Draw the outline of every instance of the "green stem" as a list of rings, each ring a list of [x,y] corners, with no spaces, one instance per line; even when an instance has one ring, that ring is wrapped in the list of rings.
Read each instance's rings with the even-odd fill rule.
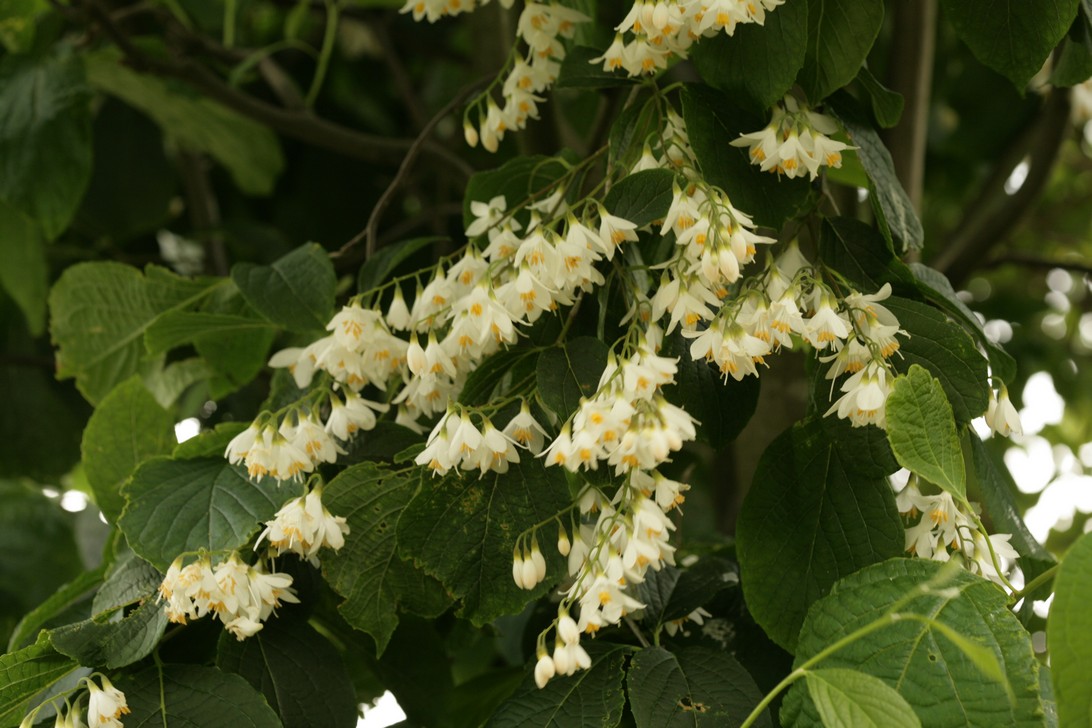
[[[222,39],[222,45],[226,48],[233,48],[235,39],[235,28],[237,9],[237,4],[236,0],[225,0]]]
[[[1012,593],[1010,599],[1013,604],[1036,590],[1041,586],[1054,578],[1060,565],[1056,564],[1051,567],[1027,583],[1023,588]]]
[[[861,638],[881,628],[899,622],[903,615],[893,613],[887,614],[844,637],[824,649],[795,669],[773,688],[754,709],[739,728],[747,728],[751,727],[777,695],[798,679],[806,674],[807,670],[829,656]]]
[[[334,46],[338,24],[339,6],[335,0],[326,0],[326,23],[322,45],[313,79],[305,99],[306,108],[312,108],[325,78]]]

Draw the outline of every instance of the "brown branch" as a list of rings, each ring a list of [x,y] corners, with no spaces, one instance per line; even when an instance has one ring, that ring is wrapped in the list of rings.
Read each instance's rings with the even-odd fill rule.
[[[226,276],[230,271],[222,234],[220,230],[221,223],[220,208],[210,180],[207,160],[202,155],[183,150],[178,155],[179,167],[185,192],[191,224],[195,234],[204,244],[208,257],[206,265],[207,272],[215,275]]]
[[[303,109],[283,109],[241,92],[228,84],[207,68],[187,58],[171,62],[148,56],[134,46],[128,37],[111,19],[97,0],[84,0],[84,6],[90,16],[121,49],[129,65],[136,70],[183,81],[210,98],[288,137],[341,154],[368,162],[391,162],[415,145],[418,140],[389,138],[359,132],[323,119]],[[429,141],[421,144],[421,150],[446,161],[457,169],[467,174],[473,171],[462,159],[441,144]]]
[[[339,250],[331,255],[335,258],[343,256],[361,241],[365,241],[366,258],[372,256],[377,249],[377,229],[382,216],[398,189],[405,181],[414,163],[422,150],[428,142],[429,137],[438,124],[451,113],[458,108],[474,93],[492,77],[488,77],[469,84],[459,91],[423,128],[405,156],[396,174],[375,205],[368,219],[365,229],[343,245]]]
[[[903,114],[899,124],[887,132],[886,136],[896,172],[916,211],[921,212],[926,140],[934,59],[937,8],[936,0],[898,0],[894,6],[895,15],[888,81],[890,88],[903,96],[905,103]]]
[[[1053,89],[1045,98],[1041,109],[1030,125],[996,165],[977,197],[968,207],[969,211],[948,245],[930,265],[946,274],[956,288],[987,258],[989,251],[1008,237],[1038,199],[1047,182],[1068,128],[1070,108],[1068,89]],[[1026,158],[1029,166],[1027,176],[1022,186],[1010,196],[1005,190],[1005,185],[1015,167]]]
[[[994,257],[983,263],[979,268],[990,269],[1008,265],[1017,265],[1025,267],[1045,270],[1060,269],[1092,276],[1092,263],[1077,260],[1053,258],[1017,251],[1010,251]]]

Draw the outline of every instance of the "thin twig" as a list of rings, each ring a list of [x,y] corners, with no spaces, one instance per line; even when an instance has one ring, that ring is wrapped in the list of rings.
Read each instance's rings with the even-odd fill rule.
[[[490,78],[484,78],[469,84],[453,97],[423,128],[408,150],[396,174],[373,208],[367,222],[365,229],[343,245],[339,250],[331,255],[336,258],[344,255],[361,240],[365,241],[366,256],[370,258],[377,249],[377,229],[383,213],[406,178],[414,162],[428,141],[429,137],[438,124],[451,113],[458,108]]]
[[[1045,270],[1060,269],[1092,276],[1092,263],[1077,260],[1053,258],[1017,251],[1010,251],[989,259],[980,266],[983,269],[990,269],[1000,267],[1004,265],[1016,265]]]

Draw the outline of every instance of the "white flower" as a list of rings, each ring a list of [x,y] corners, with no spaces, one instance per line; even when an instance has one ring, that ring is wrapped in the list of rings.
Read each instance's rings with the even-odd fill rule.
[[[234,618],[224,624],[224,629],[241,641],[252,636],[263,629],[263,624],[257,620],[245,615],[241,615]]]
[[[869,365],[846,380],[840,390],[845,393],[825,414],[836,412],[840,419],[849,419],[854,427],[872,424],[884,429],[886,424],[885,409],[886,400],[892,388],[889,374],[885,366],[874,360]]]
[[[124,693],[113,686],[109,679],[101,675],[102,689],[89,677],[85,683],[89,691],[88,720],[89,728],[119,728],[123,725],[120,719],[122,715],[130,713]]]
[[[543,688],[555,674],[555,667],[554,662],[548,654],[543,652],[536,663],[534,670],[534,677],[536,684],[539,688]]]
[[[508,424],[502,432],[518,445],[537,455],[542,452],[546,432],[531,414],[529,404],[525,399],[521,405],[520,411]]]
[[[989,401],[985,419],[992,431],[1003,437],[1007,437],[1014,433],[1019,435],[1023,433],[1019,415],[1017,411],[1009,398],[1007,388],[1002,385],[999,397],[990,389]]]
[[[344,517],[333,516],[321,502],[322,488],[317,487],[305,496],[292,499],[279,509],[273,520],[266,523],[266,527],[257,540],[256,545],[267,539],[274,556],[289,552],[298,554],[314,565],[319,566],[317,555],[320,549],[324,547],[337,551],[344,545],[344,537],[350,530]]]

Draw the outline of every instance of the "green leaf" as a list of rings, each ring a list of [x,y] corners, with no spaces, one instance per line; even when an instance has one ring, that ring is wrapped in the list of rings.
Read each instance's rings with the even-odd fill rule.
[[[277,328],[262,321],[257,313],[232,285],[224,285],[203,301],[198,316],[216,316],[222,325],[226,319],[219,317],[231,317],[231,326],[220,328],[211,327],[204,333],[195,333],[192,337],[194,348],[217,374],[208,382],[210,399],[219,399],[252,381],[266,365],[269,349],[277,333]],[[171,311],[160,318],[149,331],[155,328],[163,319],[174,316],[180,312]]]
[[[248,303],[267,320],[293,331],[308,332],[324,329],[334,313],[336,278],[333,266],[326,251],[316,243],[308,243],[267,266],[239,262],[232,268],[231,277]]]
[[[542,200],[555,190],[551,186],[567,172],[568,168],[560,159],[541,155],[516,157],[496,169],[475,173],[468,182],[463,204],[464,228],[475,219],[471,212],[471,202],[478,201],[487,203],[496,196],[503,196],[506,201],[506,208],[509,212],[529,202],[532,196]]]
[[[1052,51],[1067,32],[1077,12],[1079,0],[1050,0],[1035,3],[1007,2],[1002,8],[990,0],[942,0],[941,6],[945,16],[974,54],[984,65],[1005,76],[1023,93],[1028,81],[1037,73]]]
[[[102,583],[107,567],[102,565],[93,570],[82,572],[71,581],[63,585],[51,596],[32,610],[23,616],[13,631],[8,643],[8,651],[12,651],[28,646],[35,641],[40,630],[56,624],[64,624],[66,615],[74,615],[73,619],[81,619],[87,616],[92,598]]]
[[[539,458],[524,457],[505,474],[490,473],[480,478],[470,474],[452,474],[426,484],[405,509],[397,533],[399,553],[413,559],[426,572],[436,577],[453,596],[462,600],[461,614],[478,626],[506,614],[517,613],[530,600],[548,593],[564,572],[563,561],[553,548],[542,549],[548,565],[547,578],[533,590],[525,591],[516,586],[512,577],[513,551],[517,537],[525,530],[565,510],[571,503],[564,471],[558,467],[546,469]]]
[[[891,297],[882,304],[896,316],[902,328],[910,333],[910,339],[900,338],[900,353],[891,359],[896,370],[905,374],[913,364],[921,365],[940,381],[958,424],[965,424],[984,412],[988,404],[987,363],[963,328],[949,321],[944,315],[927,305],[898,297]]]
[[[722,590],[739,584],[738,567],[726,559],[713,555],[699,557],[697,562],[686,568],[667,566],[656,572],[648,572],[643,583],[633,585],[635,598],[644,603],[643,620],[656,627],[672,621],[683,619],[697,608],[705,606]]]
[[[612,187],[604,200],[604,205],[610,214],[626,219],[640,227],[665,217],[671,204],[676,176],[674,172],[664,169],[649,169],[628,175]]]
[[[58,651],[71,657],[83,665],[110,668],[119,668],[136,662],[148,655],[157,647],[168,623],[163,605],[150,598],[119,621],[99,621],[94,618],[54,629],[50,633],[50,641]]]
[[[892,389],[886,401],[887,436],[899,464],[954,496],[960,502],[966,503],[966,485],[965,466],[952,410],[940,382],[921,366],[912,364],[906,374],[895,378]]]
[[[169,454],[176,444],[173,417],[155,401],[138,376],[133,376],[113,389],[102,401],[89,420],[84,432],[81,446],[82,460],[96,503],[108,521],[114,524],[125,505],[120,488],[141,462],[153,456]]]
[[[909,268],[916,280],[917,287],[926,300],[937,306],[954,319],[960,321],[975,337],[986,351],[990,364],[991,373],[1002,380],[1008,382],[1014,381],[1017,372],[1015,360],[1000,346],[989,339],[978,317],[959,299],[946,276],[942,273],[917,262],[909,264]]]
[[[508,384],[520,381],[521,377],[516,374],[517,367],[529,367],[532,372],[536,371],[539,354],[538,349],[516,348],[502,349],[487,357],[469,373],[458,397],[460,403],[471,405],[486,405],[493,401],[494,393]]]
[[[688,647],[674,653],[659,646],[638,651],[632,658],[627,672],[626,683],[631,709],[637,728],[682,728],[686,726],[724,726],[741,724],[761,700],[762,695],[747,671],[729,654],[704,647]],[[770,726],[769,714],[764,711],[753,725]]]
[[[145,330],[162,312],[198,301],[208,290],[208,281],[192,281],[175,276],[164,269],[149,266],[144,274],[130,266],[111,262],[80,263],[68,268],[53,287],[49,300],[52,340],[58,347],[58,378],[74,377],[81,393],[92,403],[98,403],[114,386],[137,373],[145,353],[142,337]]]
[[[264,320],[252,317],[237,315],[175,310],[167,312],[158,318],[145,332],[145,344],[150,354],[159,354],[182,345],[195,342],[210,336],[233,336],[256,331],[271,331],[276,329],[276,325]]]
[[[1017,488],[1004,462],[997,462],[985,445],[972,431],[968,430],[964,436],[969,444],[970,461],[974,466],[968,470],[969,486],[972,490],[972,498],[981,502],[995,532],[1012,534],[1010,543],[1020,555],[1020,566],[1026,582],[1043,573],[1057,562],[1054,556],[1042,546],[1027,528],[1021,516],[1016,499]]]
[[[561,64],[556,83],[556,88],[575,88],[588,89],[632,86],[638,81],[623,74],[604,71],[602,61],[593,64],[592,59],[603,55],[603,51],[590,47],[578,45],[569,50]]]
[[[698,422],[697,436],[717,449],[736,439],[751,419],[757,406],[760,390],[759,377],[747,377],[739,381],[732,378],[724,379],[715,368],[703,360],[696,361],[690,356],[686,340],[677,335],[666,338],[663,355],[679,357],[674,384],[664,387],[664,395],[672,402],[684,408]]]
[[[755,620],[775,642],[793,652],[808,607],[828,592],[836,580],[861,568],[904,552],[904,532],[891,488],[884,477],[858,475],[847,457],[834,446],[820,423],[814,420],[798,424],[778,437],[761,456],[752,485],[743,502],[737,527],[737,546],[744,597]]]
[[[92,614],[98,614],[134,604],[156,592],[164,576],[151,565],[138,557],[131,550],[125,550],[110,567],[106,580],[96,594],[93,601]]]
[[[181,460],[160,457],[147,461],[139,467],[123,490],[127,503],[118,524],[134,551],[161,571],[165,571],[177,555],[203,548],[212,552],[242,548],[258,530],[261,522],[270,519],[285,502],[301,493],[300,485],[289,484],[278,485],[277,481],[265,477],[259,484],[249,480],[243,468],[229,465],[222,457]]]
[[[416,238],[398,242],[381,248],[365,261],[358,274],[357,289],[359,293],[364,293],[375,289],[387,281],[391,274],[403,263],[420,251],[446,239],[447,238],[432,236]]]
[[[282,724],[263,696],[240,676],[223,672],[217,668],[192,665],[167,664],[160,666],[151,666],[137,673],[118,676],[113,683],[125,693],[131,713],[125,719],[126,724],[134,726],[166,726],[186,728],[279,728]]]
[[[330,512],[346,518],[350,529],[342,549],[323,558],[324,575],[330,585],[346,599],[338,608],[348,623],[373,636],[378,654],[382,655],[399,621],[399,607],[434,617],[444,611],[450,601],[437,582],[398,556],[399,526],[407,505],[417,492],[421,476],[416,470],[406,474],[396,474],[384,466],[370,462],[347,468],[324,488],[324,502]]]
[[[553,678],[542,690],[536,686],[532,674],[528,674],[519,689],[506,701],[502,703],[488,724],[488,728],[523,728],[527,726],[546,728],[599,728],[618,725],[622,719],[625,700],[622,684],[625,659],[633,648],[621,644],[590,642],[585,646],[592,659],[591,667],[569,676]]]
[[[903,263],[895,256],[886,240],[873,227],[855,219],[843,217],[824,218],[822,224],[819,245],[820,256],[824,264],[833,268],[861,287],[861,292],[868,293],[877,291],[885,283],[914,285],[913,277]]]
[[[651,134],[658,134],[659,111],[657,103],[653,103],[645,96],[639,94],[618,116],[611,128],[609,136],[609,168],[631,169],[642,155],[645,141]]]
[[[921,249],[924,243],[924,230],[912,204],[897,177],[890,153],[858,104],[851,96],[843,92],[831,97],[828,108],[842,123],[851,141],[857,148],[857,155],[871,182],[871,199],[885,236],[898,241],[900,252]]]
[[[1055,592],[1047,623],[1047,637],[1053,682],[1060,725],[1076,728],[1092,726],[1092,693],[1088,688],[1092,681],[1092,612],[1088,609],[1092,600],[1092,535],[1084,534],[1070,548],[1063,558],[1054,583]]]
[[[1055,86],[1072,86],[1080,84],[1092,76],[1092,10],[1087,3],[1083,3],[1062,45],[1051,75],[1051,84]]]
[[[10,615],[14,621],[52,595],[58,587],[77,576],[83,568],[74,535],[74,517],[61,508],[57,500],[46,497],[37,486],[0,480],[0,591],[0,614]]]
[[[111,47],[100,51],[83,54],[88,80],[95,88],[118,98],[148,115],[162,128],[164,136],[184,149],[206,153],[226,168],[238,188],[246,194],[267,195],[272,192],[276,180],[284,166],[284,158],[276,136],[270,129],[239,114],[208,98],[202,98],[183,86],[170,83],[162,79],[138,73],[123,65],[120,52]]]
[[[537,384],[542,401],[563,420],[578,409],[581,397],[589,397],[596,393],[600,378],[607,364],[608,348],[603,342],[591,337],[580,337],[567,341],[562,347],[549,349],[543,352],[539,358],[537,368]]]
[[[738,24],[731,38],[720,33],[710,38],[704,38],[690,49],[690,57],[705,83],[738,99],[741,105],[756,113],[765,111],[788,92],[804,64],[808,41],[808,0],[788,0],[773,11],[767,13],[764,24]]]
[[[78,663],[54,650],[47,640],[42,639],[33,645],[0,657],[0,725],[15,725],[28,711],[36,706],[28,705],[29,700],[79,667]]]
[[[205,457],[221,457],[225,454],[227,447],[231,440],[247,428],[248,423],[236,422],[223,422],[216,425],[213,429],[202,432],[196,436],[176,445],[171,454],[174,459],[181,460]]]
[[[27,52],[32,48],[36,32],[37,19],[51,8],[46,0],[4,0],[0,5],[0,42],[8,52],[14,54]]]
[[[79,58],[67,46],[57,45],[50,55],[40,57],[9,55],[0,60],[0,199],[36,222],[47,239],[53,240],[67,227],[78,207],[89,180],[92,165],[90,95]]]
[[[863,64],[882,25],[884,14],[884,0],[808,0],[808,24],[807,47],[803,67],[797,79],[812,104],[817,103],[834,91],[847,84],[854,78]]]
[[[314,726],[354,728],[357,724],[357,705],[353,687],[337,649],[303,619],[286,617],[269,620],[258,634],[245,640],[237,640],[227,632],[221,632],[217,650],[217,667],[227,673],[238,674],[263,694],[270,705],[274,707],[286,728],[307,728]]]
[[[846,668],[870,674],[896,690],[914,710],[923,726],[942,728],[961,726],[1042,726],[1042,708],[1038,689],[1037,664],[1028,634],[1007,607],[1007,595],[989,581],[953,567],[922,559],[894,559],[866,568],[840,581],[827,597],[813,604],[800,634],[794,667],[798,667],[822,650],[894,610],[903,615],[918,615],[916,619],[902,618],[844,645],[816,665],[824,669]],[[818,726],[819,715],[805,685],[797,683],[787,695],[780,714],[783,726]],[[989,651],[1003,670],[1016,701],[1011,701],[1007,687],[982,672],[979,665],[937,628],[940,623],[976,646]]]
[[[879,125],[884,128],[891,128],[897,125],[902,114],[905,102],[902,95],[887,88],[877,79],[866,66],[862,66],[857,75],[857,81],[868,96],[873,116]]]
[[[809,694],[826,728],[921,728],[921,723],[911,707],[901,695],[880,679],[855,670],[839,669],[807,671],[806,681]]]
[[[741,134],[756,131],[765,126],[765,119],[748,114],[733,106],[726,95],[704,86],[688,85],[682,95],[683,114],[691,144],[705,178],[728,194],[734,206],[752,216],[757,224],[779,229],[784,221],[795,214],[805,203],[809,195],[810,185],[805,178],[788,179],[763,171],[751,164],[747,150],[728,145]]]
[[[0,260],[4,261],[0,268],[0,288],[6,291],[21,309],[26,320],[28,332],[37,337],[44,332],[49,270],[44,237],[36,224],[13,207],[0,200]]]
[[[451,692],[449,715],[453,728],[481,728],[496,711],[500,704],[510,697],[524,680],[524,670],[520,667],[510,667],[499,670],[492,670],[461,684]]]

